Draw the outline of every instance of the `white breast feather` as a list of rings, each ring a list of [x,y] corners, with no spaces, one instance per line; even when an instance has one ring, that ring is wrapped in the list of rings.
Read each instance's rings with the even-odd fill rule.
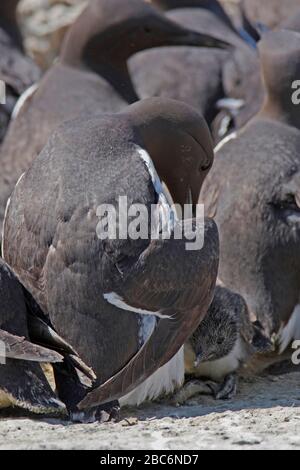
[[[237,138],[238,134],[237,132],[233,132],[227,136],[215,147],[214,152],[216,153],[222,149],[224,145],[231,141],[231,140],[235,140]]]
[[[291,317],[287,325],[283,328],[279,334],[280,352],[280,354],[284,352],[288,347],[292,341],[296,340],[300,340],[300,305],[298,304],[295,308]]]
[[[107,293],[103,295],[104,299],[110,304],[115,306],[120,309],[128,311],[142,315],[148,315],[155,316],[161,318],[171,318],[170,316],[166,315],[162,315],[159,311],[157,312],[136,308],[125,303],[125,302],[117,293],[113,292],[109,293]]]
[[[13,120],[15,120],[18,116],[21,110],[27,101],[31,96],[35,93],[39,86],[38,84],[34,84],[28,88],[20,97],[17,102],[13,110],[11,118]]]
[[[144,402],[154,400],[158,398],[172,393],[184,383],[184,351],[182,347],[178,353],[166,364],[158,370],[144,382],[132,392],[121,399],[120,402],[121,406],[138,406]]]
[[[157,210],[157,214],[159,214],[161,218],[161,231],[165,233],[170,233],[174,228],[175,223],[178,219],[177,217],[176,208],[171,206],[174,206],[171,195],[165,184],[161,181],[150,156],[145,150],[137,146],[137,150],[139,155],[146,165],[150,175],[155,191],[158,195]]]
[[[6,219],[11,202],[11,197],[10,197],[7,202],[4,216],[2,228],[2,244],[1,248],[2,252],[2,256],[5,260],[4,249],[4,236]],[[19,178],[15,186],[15,190],[23,178],[25,174],[25,171]]]

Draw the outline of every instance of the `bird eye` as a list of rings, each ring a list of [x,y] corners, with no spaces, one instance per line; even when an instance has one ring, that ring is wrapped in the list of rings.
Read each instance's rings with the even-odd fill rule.
[[[199,172],[201,172],[206,171],[211,167],[212,163],[211,161],[207,159],[199,168]]]
[[[297,195],[291,194],[287,194],[284,199],[278,201],[273,204],[276,209],[286,214],[286,215],[290,215],[292,213],[299,213],[300,215],[300,199]]]
[[[150,34],[152,31],[150,27],[146,26],[144,27],[144,31],[146,34]]]
[[[222,345],[224,342],[224,338],[220,338],[217,342],[218,345]]]

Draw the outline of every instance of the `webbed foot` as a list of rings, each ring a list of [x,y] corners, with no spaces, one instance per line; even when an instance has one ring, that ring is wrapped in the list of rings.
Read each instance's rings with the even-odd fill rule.
[[[216,385],[216,389],[215,387],[214,393],[216,400],[227,400],[231,399],[235,397],[237,393],[238,381],[237,375],[234,373],[227,376],[226,376],[222,384],[221,385],[217,384]]]
[[[200,380],[190,380],[177,392],[173,398],[172,402],[177,405],[182,405],[186,403],[189,399],[199,394],[210,395],[212,394],[212,390],[210,386],[205,382]]]
[[[77,406],[86,396],[91,389],[92,381],[90,380],[79,371],[78,371],[72,362],[65,358],[64,364],[54,364],[54,369],[56,386],[59,397],[66,405],[71,421],[75,423],[91,423],[98,422],[102,423],[110,421],[118,421],[120,408],[118,401],[109,402],[100,406],[90,408],[83,410],[79,410]]]
[[[97,422],[101,423],[110,422],[117,422],[120,418],[120,406],[118,402],[114,401],[100,406],[82,411],[83,410],[74,410],[70,411],[70,417],[73,423],[81,423],[85,424]]]

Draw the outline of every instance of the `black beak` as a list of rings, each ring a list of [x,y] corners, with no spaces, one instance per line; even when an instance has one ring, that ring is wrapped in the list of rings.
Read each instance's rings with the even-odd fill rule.
[[[170,40],[170,45],[175,45],[190,46],[212,48],[225,49],[229,49],[234,46],[227,42],[209,35],[187,30],[183,28],[182,29],[181,33],[173,36]]]
[[[183,27],[179,24],[172,20],[162,15],[160,15],[158,20],[159,30],[164,33],[164,38],[160,45],[163,46],[189,46],[202,47],[223,49],[227,49],[235,47],[227,42],[222,40],[200,32],[194,31],[190,29]]]
[[[196,357],[195,361],[194,362],[194,367],[197,368],[201,363],[202,361],[203,363],[203,353],[201,352],[197,354]]]

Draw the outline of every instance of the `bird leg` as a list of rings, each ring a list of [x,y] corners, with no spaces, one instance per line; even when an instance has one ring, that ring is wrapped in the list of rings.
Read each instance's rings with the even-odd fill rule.
[[[222,384],[221,385],[215,384],[215,388],[214,392],[216,400],[222,400],[231,399],[235,397],[237,393],[238,382],[238,378],[236,373],[233,373],[226,376]]]
[[[186,403],[189,399],[195,396],[201,394],[206,395],[210,395],[214,392],[212,392],[212,388],[205,382],[200,380],[191,380],[184,384],[182,388],[176,393],[172,401],[173,403],[182,405]]]
[[[224,381],[220,384],[212,381],[204,381],[196,379],[188,381],[174,396],[172,400],[173,404],[185,404],[188,400],[197,395],[213,395],[216,400],[220,400],[231,399],[235,396],[237,392],[238,380],[236,373],[232,373],[225,377]]]
[[[56,364],[54,367],[56,386],[58,395],[65,404],[67,408],[70,417],[73,422],[86,423],[100,422],[117,421],[119,417],[119,411],[120,407],[118,402],[116,401],[83,410],[78,409],[77,404],[84,399],[87,394],[91,389],[92,383],[79,371],[75,368],[72,361],[65,360],[64,364]]]

